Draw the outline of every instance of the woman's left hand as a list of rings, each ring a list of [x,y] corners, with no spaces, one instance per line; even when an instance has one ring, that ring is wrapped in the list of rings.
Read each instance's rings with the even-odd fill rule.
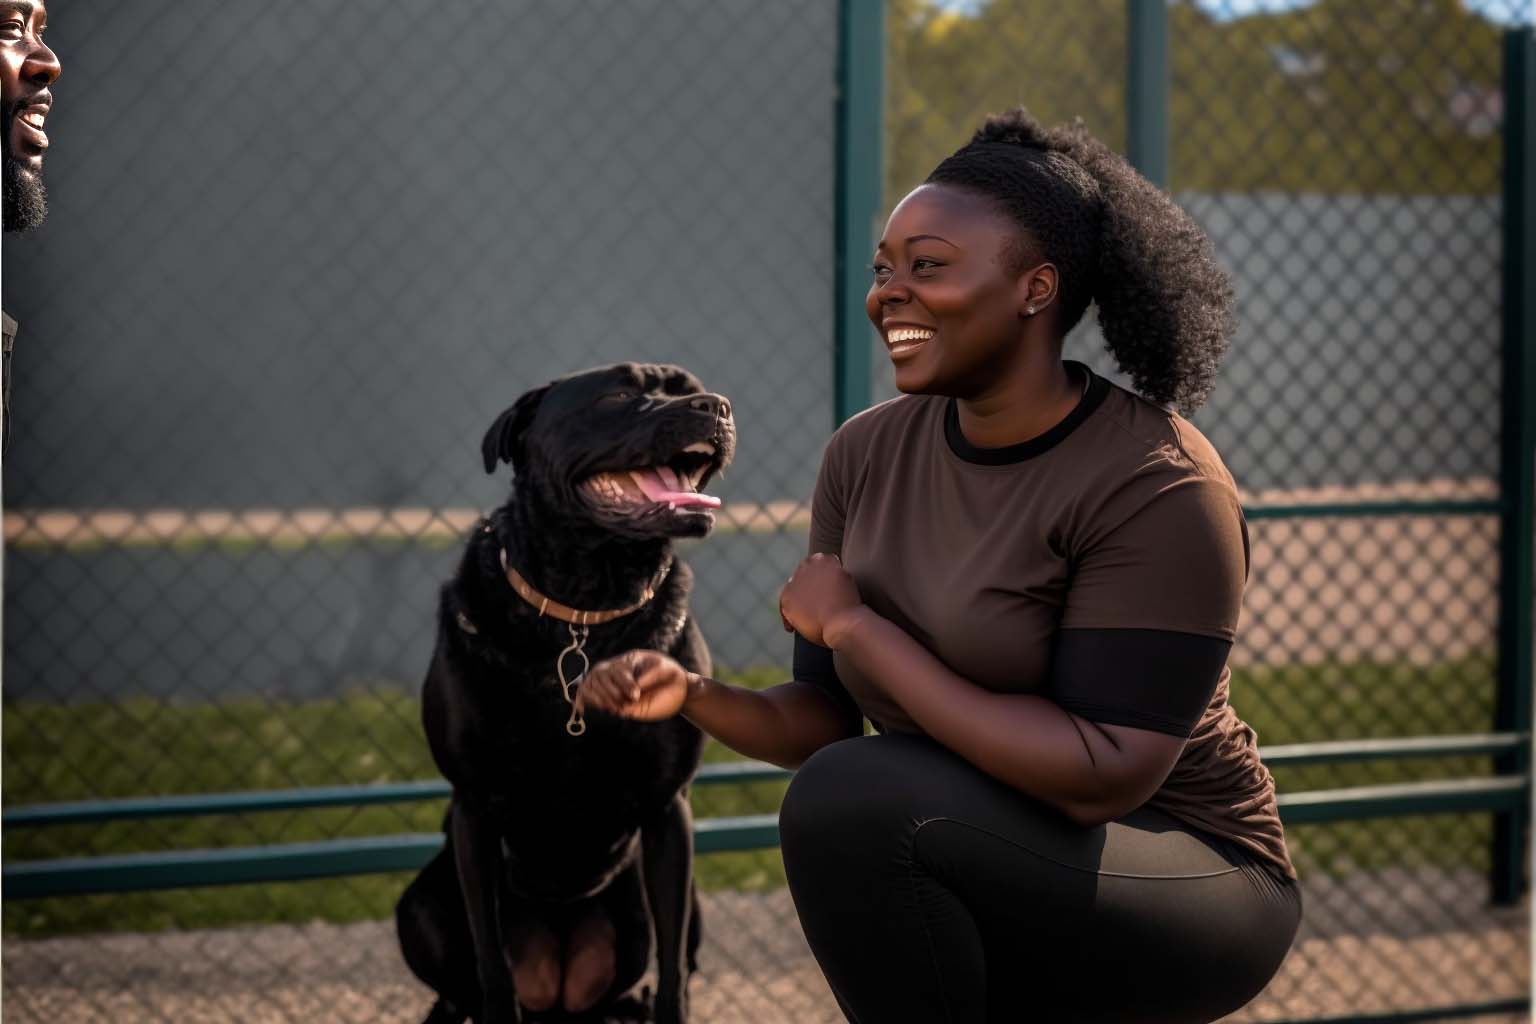
[[[825,646],[824,631],[834,617],[861,607],[862,602],[854,580],[842,566],[837,554],[815,553],[803,560],[781,592],[779,608],[786,631],[796,632],[813,643]]]

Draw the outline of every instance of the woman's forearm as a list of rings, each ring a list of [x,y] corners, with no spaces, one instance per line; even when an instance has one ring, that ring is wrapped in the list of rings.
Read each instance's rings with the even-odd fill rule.
[[[855,734],[830,700],[806,682],[790,682],[759,691],[729,685],[698,676],[680,712],[702,730],[739,753],[786,768],[798,768],[813,752],[832,742]]]
[[[1162,780],[1129,777],[1113,738],[1097,726],[1066,711],[1047,697],[1025,694],[1001,694],[989,691],[955,674],[898,626],[863,607],[830,622],[823,638],[901,706],[923,731],[989,774],[1089,825],[1107,820],[1143,802]]]

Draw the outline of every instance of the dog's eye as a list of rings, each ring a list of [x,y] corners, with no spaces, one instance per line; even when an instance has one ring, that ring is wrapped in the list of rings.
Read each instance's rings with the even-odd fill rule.
[[[629,401],[635,397],[635,393],[628,391],[617,391],[604,395],[602,401],[613,402]]]

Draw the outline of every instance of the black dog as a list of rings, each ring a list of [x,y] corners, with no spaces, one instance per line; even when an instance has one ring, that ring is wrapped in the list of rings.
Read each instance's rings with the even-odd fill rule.
[[[630,1020],[684,1021],[700,932],[692,869],[692,823],[685,789],[700,761],[702,734],[682,717],[648,724],[596,712],[584,719],[572,685],[587,664],[634,649],[660,649],[702,675],[711,671],[706,644],[686,605],[692,574],[672,553],[672,538],[707,534],[718,502],[698,489],[730,462],[736,441],[729,403],[679,367],[622,363],[570,375],[523,395],[491,425],[482,447],[488,473],[503,459],[514,466],[512,497],[473,531],[455,575],[440,591],[437,644],[423,690],[423,720],[434,761],[453,786],[444,849],[407,888],[396,909],[397,927],[406,963],[440,995],[428,1022],[591,1021]],[[654,1006],[634,991],[649,964],[654,925],[658,972]]]

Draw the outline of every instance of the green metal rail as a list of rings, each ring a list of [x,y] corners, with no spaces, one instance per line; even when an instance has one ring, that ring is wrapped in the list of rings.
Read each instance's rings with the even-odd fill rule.
[[[7,863],[2,874],[6,900],[262,882],[291,881],[420,869],[442,845],[441,833],[346,838],[263,846],[165,851]],[[240,814],[399,803],[448,798],[451,787],[443,780],[44,804],[5,810],[3,829],[88,824],[156,818]],[[778,846],[776,814],[696,820],[695,847],[701,853],[763,849]],[[694,786],[788,780],[792,772],[763,762],[705,765],[694,778]]]
[[[341,806],[362,806],[447,798],[451,788],[444,779],[393,783],[121,799],[32,805],[5,810],[3,828],[95,823],[117,820],[303,810]],[[756,782],[787,779],[791,772],[759,761],[704,766],[694,780],[695,785]]]
[[[440,848],[442,836],[437,833],[348,838],[270,846],[154,852],[8,863],[2,872],[6,897],[13,900],[79,894],[311,879],[418,869]],[[256,813],[443,799],[450,793],[446,782],[436,781],[48,804],[6,810],[2,824],[8,829],[180,816]],[[1278,801],[1283,822],[1316,823],[1397,815],[1487,811],[1510,813],[1530,799],[1527,778],[1498,776],[1281,794]],[[1367,760],[1502,755],[1522,749],[1529,741],[1527,734],[1505,733],[1301,744],[1261,748],[1261,757],[1271,767]],[[777,847],[777,815],[766,814],[697,820],[694,845],[700,854]],[[704,766],[694,780],[697,786],[788,780],[793,773],[759,761]]]
[[[1348,518],[1426,516],[1495,516],[1503,512],[1503,503],[1496,500],[1420,500],[1410,501],[1297,504],[1244,506],[1243,513],[1246,520],[1310,518]]]
[[[56,896],[169,889],[262,882],[294,881],[420,869],[442,847],[441,833],[346,838],[264,846],[141,853],[12,863],[4,866],[4,892],[9,901]],[[1530,799],[1524,779],[1496,777],[1374,786],[1280,795],[1280,818],[1287,824],[1309,824],[1390,816],[1477,811],[1511,811]],[[695,824],[695,849],[698,854],[768,849],[779,846],[777,814],[699,820]]]
[[[1529,999],[1517,998],[1481,1003],[1374,1014],[1300,1018],[1272,1021],[1265,1024],[1404,1024],[1421,1021],[1436,1021],[1503,1014],[1513,1014],[1528,1011],[1530,1007]]]
[[[451,786],[443,779],[393,783],[151,797],[39,804],[7,809],[3,816],[3,829],[80,824],[100,824],[108,821],[306,810],[340,806],[363,806],[448,798]],[[1261,747],[1263,762],[1270,767],[1377,760],[1509,754],[1523,748],[1529,737],[1516,733],[1477,734],[1338,741]],[[694,785],[738,784],[788,780],[793,772],[767,763],[750,761],[705,765],[694,779]]]

